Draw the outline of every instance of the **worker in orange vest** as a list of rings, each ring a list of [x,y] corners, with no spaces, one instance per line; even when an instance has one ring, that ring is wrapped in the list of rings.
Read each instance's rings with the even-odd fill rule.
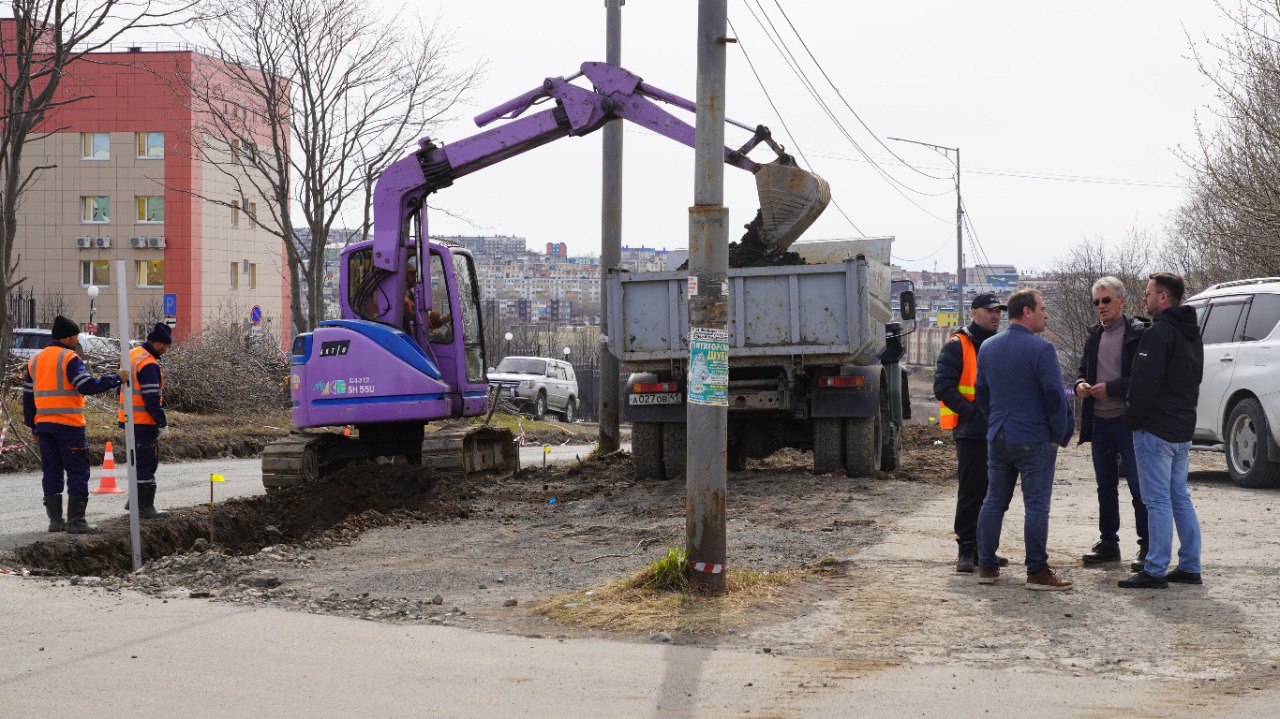
[[[159,462],[160,450],[159,439],[168,433],[167,420],[163,407],[163,374],[159,361],[172,344],[172,331],[166,323],[157,323],[147,336],[146,342],[130,351],[129,357],[134,391],[132,397],[133,404],[139,517],[143,519],[154,519],[168,516],[167,512],[156,510],[154,504],[157,487],[155,477]],[[125,396],[122,390],[119,395],[119,425],[124,428],[126,420]]]
[[[53,342],[30,359],[27,364],[23,388],[24,423],[31,428],[38,441],[42,465],[44,501],[49,520],[49,532],[96,533],[97,527],[85,521],[89,490],[90,467],[87,443],[84,397],[116,389],[128,375],[123,369],[115,375],[92,376],[76,353],[79,340],[79,327],[69,319],[58,315],[52,325]],[[67,501],[67,519],[63,520],[62,493],[64,489],[64,472]]]
[[[987,490],[987,423],[974,402],[977,371],[977,354],[982,343],[998,332],[1002,313],[1007,308],[993,293],[977,294],[971,305],[971,324],[953,334],[944,345],[938,358],[934,378],[934,395],[939,401],[940,427],[952,431],[958,460],[958,487],[954,529],[959,547],[956,565],[956,572],[973,573],[977,560],[976,536],[978,515]],[[1000,557],[1001,565],[1006,565],[1008,560]]]

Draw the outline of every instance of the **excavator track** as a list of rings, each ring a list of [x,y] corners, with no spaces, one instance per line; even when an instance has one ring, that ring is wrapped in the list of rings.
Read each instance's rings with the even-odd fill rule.
[[[367,439],[349,437],[333,432],[307,430],[294,432],[268,445],[262,454],[262,475],[264,487],[270,492],[324,481],[325,476],[342,469],[351,459],[403,455],[413,464],[421,463],[445,474],[497,473],[509,474],[519,470],[519,453],[513,434],[508,430],[485,425],[428,432],[420,442],[414,437],[406,445],[403,437],[387,439],[386,435],[394,433],[394,428],[379,425],[365,428]]]

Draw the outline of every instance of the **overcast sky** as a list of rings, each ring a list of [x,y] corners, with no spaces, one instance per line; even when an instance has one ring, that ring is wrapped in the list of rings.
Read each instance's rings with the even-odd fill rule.
[[[1195,117],[1206,118],[1214,96],[1189,57],[1187,37],[1219,36],[1230,27],[1209,0],[1093,2],[1054,6],[1011,2],[781,2],[791,21],[848,103],[880,138],[897,136],[962,148],[962,189],[975,231],[990,261],[1042,268],[1062,249],[1085,238],[1119,239],[1130,228],[1157,228],[1182,197],[1184,167],[1174,150],[1193,146]],[[799,144],[857,230],[831,206],[806,237],[896,236],[894,254],[910,267],[954,268],[954,195],[948,161],[924,148],[888,142],[894,151],[940,181],[902,167],[852,115],[812,63],[773,0],[730,0],[730,15],[741,44],[729,47],[728,115],[743,122],[768,124],[790,149]],[[603,59],[604,0],[476,1],[419,0],[420,12],[454,29],[459,61],[486,60],[487,72],[457,116],[437,133],[446,142],[476,132],[471,116],[538,85],[544,77],[570,75],[582,61]],[[601,135],[567,138],[463,179],[435,196],[432,202],[470,218],[474,226],[438,213],[432,219],[433,234],[499,233],[525,236],[534,248],[551,241],[567,241],[572,254],[598,254]],[[634,128],[625,134],[624,244],[679,248],[687,244],[687,209],[692,197],[693,151]],[[695,94],[696,3],[689,0],[628,0],[623,10],[623,65],[653,84],[690,98]],[[819,92],[863,149],[909,189],[898,193],[828,119],[787,65],[748,8],[764,21],[761,5]],[[751,176],[729,167],[725,194],[734,230],[754,216],[757,204]],[[794,137],[789,137],[747,66],[753,60]],[[403,11],[403,3],[377,0],[390,11]],[[730,127],[729,142],[745,140],[745,134]]]

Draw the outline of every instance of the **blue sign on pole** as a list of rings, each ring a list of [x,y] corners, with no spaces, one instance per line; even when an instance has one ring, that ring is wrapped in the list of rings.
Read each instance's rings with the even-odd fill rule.
[[[250,315],[250,320],[252,324],[257,325],[262,321],[262,311],[259,305],[255,305],[251,308]]]
[[[165,293],[163,296],[162,306],[163,314],[168,315],[176,315],[178,311],[178,295],[175,293]]]

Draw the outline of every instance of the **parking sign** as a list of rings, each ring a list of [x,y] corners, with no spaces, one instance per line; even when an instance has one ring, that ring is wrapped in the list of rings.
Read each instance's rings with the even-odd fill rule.
[[[163,314],[168,315],[176,315],[178,310],[178,297],[176,293],[167,293],[163,294],[162,307]]]

